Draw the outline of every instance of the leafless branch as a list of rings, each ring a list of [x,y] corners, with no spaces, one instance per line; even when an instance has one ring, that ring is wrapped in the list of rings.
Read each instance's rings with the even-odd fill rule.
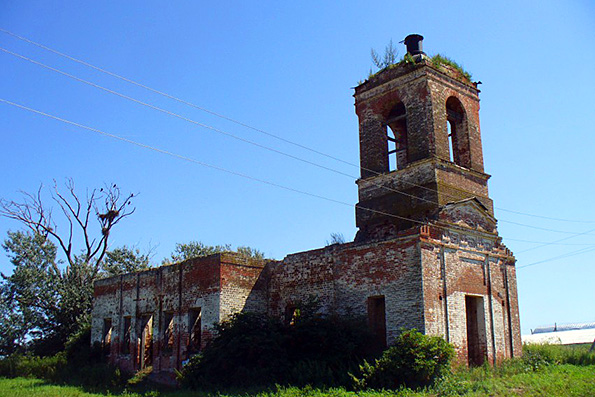
[[[42,200],[43,185],[39,188],[35,195],[22,191],[23,201],[19,202],[0,199],[0,216],[18,221],[35,233],[55,239],[65,255],[69,265],[65,272],[66,275],[73,267],[77,259],[73,245],[76,235],[80,233],[84,246],[82,252],[82,259],[93,269],[92,278],[96,276],[107,251],[109,238],[112,228],[122,220],[135,212],[135,208],[131,206],[131,201],[135,195],[132,193],[126,196],[122,196],[120,188],[114,184],[106,185],[99,190],[95,189],[87,193],[86,203],[82,203],[76,192],[74,183],[72,179],[65,181],[66,194],[62,193],[55,181],[51,196],[54,201],[60,208],[69,226],[67,234],[59,234],[55,223],[52,217],[51,207],[46,207]],[[100,231],[94,231],[90,222],[93,211],[98,223]],[[57,275],[61,274],[56,264],[52,264]]]

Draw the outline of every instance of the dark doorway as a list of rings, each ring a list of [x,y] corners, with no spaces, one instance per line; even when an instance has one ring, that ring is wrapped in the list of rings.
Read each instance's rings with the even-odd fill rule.
[[[468,362],[470,366],[479,366],[484,363],[486,355],[486,336],[485,319],[483,297],[467,296],[465,298],[466,315],[467,341]]]
[[[144,315],[137,319],[138,321],[137,343],[138,349],[137,354],[139,369],[143,369],[152,365],[153,352],[152,345],[152,339],[153,317],[152,315]]]
[[[368,321],[370,329],[373,335],[373,343],[375,350],[382,350],[386,348],[386,326],[385,303],[385,296],[376,296],[374,297],[369,297],[367,302],[368,310]]]

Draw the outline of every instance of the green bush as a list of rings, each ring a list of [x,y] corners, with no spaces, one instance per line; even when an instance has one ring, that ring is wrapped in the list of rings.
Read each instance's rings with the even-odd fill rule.
[[[541,365],[556,364],[589,365],[595,365],[595,352],[589,352],[589,344],[581,345],[564,345],[542,344],[525,344],[523,347],[523,359],[530,363],[534,362]]]
[[[195,356],[182,369],[179,379],[183,386],[194,388],[207,388],[259,386],[268,386],[276,384],[307,385],[325,386],[348,385],[350,381],[348,373],[357,368],[366,352],[366,343],[369,339],[365,324],[361,321],[334,316],[324,317],[317,314],[314,305],[305,305],[294,318],[291,324],[283,324],[276,318],[250,313],[235,314],[230,320],[223,322],[217,326],[217,335],[200,355]]]
[[[15,355],[4,358],[0,363],[0,376],[5,377],[33,377],[53,381],[59,381],[64,371],[63,370],[66,365],[65,355],[60,353],[50,357],[40,357],[28,355]]]
[[[220,385],[247,386],[253,384],[268,384],[277,380],[289,369],[284,347],[284,337],[281,323],[266,316],[248,313],[234,315],[228,320],[217,325],[217,335],[200,355],[195,356],[182,368],[180,380],[183,385],[191,388],[206,387],[214,387]]]
[[[413,388],[431,385],[437,379],[449,372],[454,354],[454,348],[440,337],[423,335],[418,331],[414,329],[403,331],[392,346],[385,350],[381,357],[375,360],[374,365],[367,362],[360,366],[361,377],[352,376],[357,389],[373,388],[378,389],[394,389],[404,386]]]
[[[32,377],[52,382],[73,384],[96,389],[119,388],[125,385],[127,378],[115,367],[103,361],[101,351],[97,346],[92,347],[90,343],[90,327],[86,326],[76,333],[67,341],[65,350],[53,356],[41,357],[30,355],[12,355],[0,360],[0,377]]]

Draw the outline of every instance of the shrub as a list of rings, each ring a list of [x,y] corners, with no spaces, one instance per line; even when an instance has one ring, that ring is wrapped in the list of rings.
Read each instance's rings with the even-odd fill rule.
[[[381,357],[375,360],[373,365],[366,362],[360,366],[361,378],[353,377],[356,388],[361,389],[367,388],[382,389],[395,389],[401,386],[416,387],[431,385],[435,380],[449,372],[452,359],[454,355],[454,348],[440,337],[423,335],[418,331],[414,329],[403,331],[392,346],[385,350]]]
[[[40,357],[28,355],[13,355],[5,358],[1,361],[0,368],[0,376],[7,377],[33,377],[53,381],[59,380],[66,364],[65,354],[59,354],[49,357]]]
[[[523,359],[528,363],[541,363],[541,365],[556,364],[591,365],[595,365],[595,352],[589,352],[589,345],[567,345],[537,344],[525,344],[523,347]]]
[[[287,369],[287,360],[284,347],[284,336],[281,330],[283,324],[266,316],[249,313],[234,314],[230,319],[217,325],[217,335],[202,353],[190,359],[189,363],[185,365],[181,372],[181,384],[192,388],[203,387],[213,387],[219,385],[245,386],[253,384],[266,384],[276,381]]]
[[[308,385],[325,386],[348,385],[350,381],[348,373],[356,369],[364,356],[368,335],[365,325],[362,321],[344,318],[336,316],[324,317],[316,313],[316,305],[308,303],[301,307],[291,324],[283,324],[278,319],[262,315],[248,313],[236,314],[229,320],[217,325],[218,334],[200,355],[193,357],[183,368],[180,374],[180,381],[184,386],[195,388],[230,386],[265,386],[277,384]]]
[[[91,346],[91,328],[90,323],[82,327],[69,338],[65,344],[65,352],[68,365],[75,369],[81,368],[89,365],[102,363],[103,358],[101,346],[98,342]]]
[[[0,377],[33,377],[53,382],[74,384],[98,389],[105,388],[118,388],[125,384],[126,378],[117,368],[102,361],[100,348],[90,346],[90,325],[82,328],[70,338],[66,343],[65,351],[58,353],[53,356],[43,357],[28,355],[12,355],[0,360]]]

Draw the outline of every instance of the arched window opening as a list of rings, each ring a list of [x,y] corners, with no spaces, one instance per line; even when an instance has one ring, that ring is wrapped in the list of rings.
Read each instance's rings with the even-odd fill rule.
[[[407,129],[406,110],[403,103],[398,103],[391,111],[386,121],[388,127],[387,132],[388,153],[389,159],[389,171],[398,170],[404,168],[407,164]]]
[[[467,122],[464,108],[458,99],[454,97],[450,97],[446,102],[447,129],[450,157],[450,161],[464,167],[470,167],[469,160],[469,140],[467,128]]]
[[[450,119],[448,119],[447,122],[448,144],[449,142],[449,159],[451,162],[455,162],[454,156],[455,148],[456,147],[453,141],[454,139],[453,131],[455,127]]]

